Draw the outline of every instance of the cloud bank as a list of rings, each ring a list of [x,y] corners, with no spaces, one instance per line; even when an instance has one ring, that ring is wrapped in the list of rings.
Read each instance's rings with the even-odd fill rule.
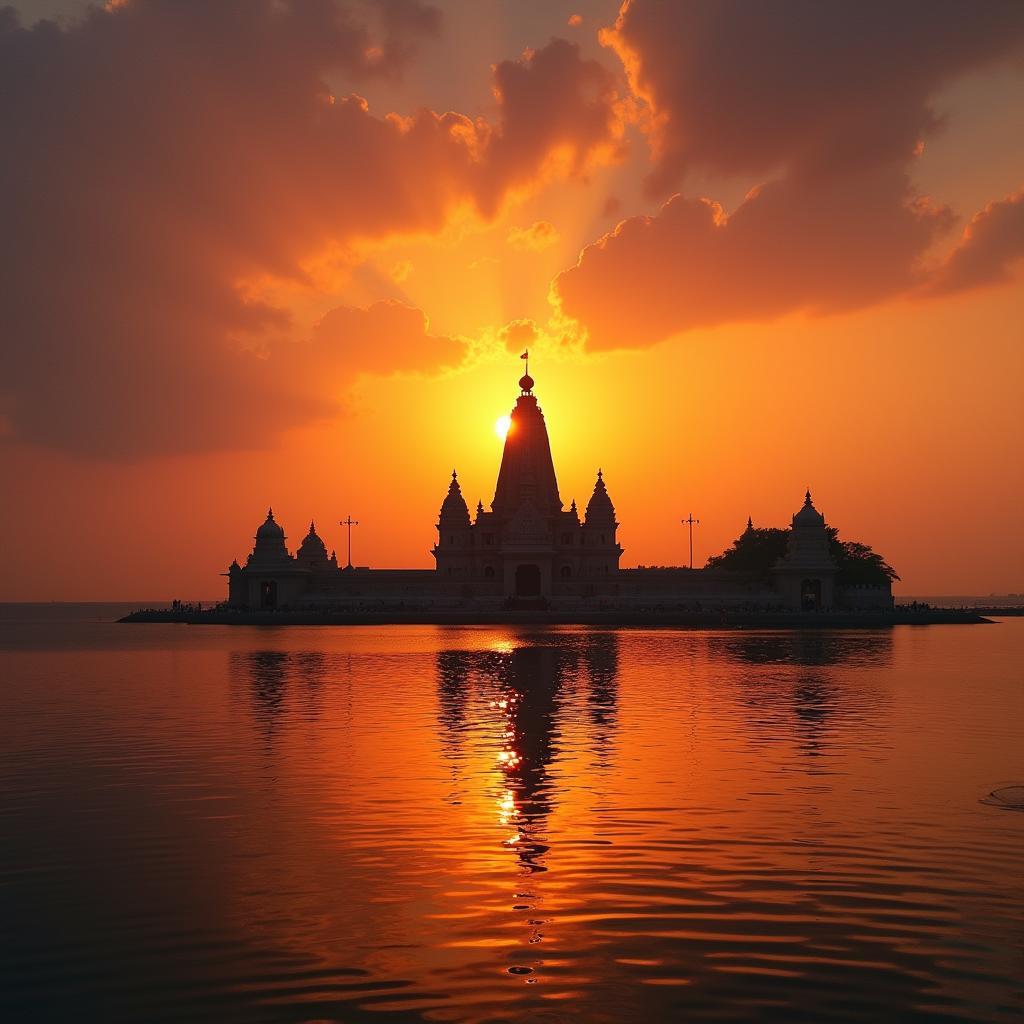
[[[685,3],[630,0],[603,39],[623,60],[635,94],[644,101],[643,128],[649,136],[653,167],[646,186],[653,195],[670,193],[691,171],[761,182],[729,216],[713,202],[674,196],[655,217],[633,217],[583,251],[577,265],[556,278],[552,294],[563,312],[587,328],[591,349],[646,345],[694,327],[766,319],[796,311],[829,312],[862,306],[927,286],[931,273],[923,264],[929,249],[954,220],[951,212],[917,194],[909,173],[925,139],[941,125],[932,101],[939,90],[962,74],[1024,54],[1024,6],[1011,0],[969,6],[952,0],[907,0],[903,2],[749,4],[741,0],[691,0]],[[1002,274],[1019,233],[1019,197],[985,211],[944,272],[951,288]]]
[[[91,13],[65,30],[48,23],[23,28],[9,9],[0,13],[0,128],[7,157],[0,165],[0,265],[6,282],[0,300],[5,372],[0,380],[0,415],[14,438],[88,455],[127,456],[245,446],[337,408],[338,395],[315,378],[284,372],[274,346],[303,335],[287,312],[258,299],[260,280],[310,286],[310,261],[355,243],[441,229],[455,209],[468,205],[491,218],[508,195],[534,187],[547,174],[578,172],[617,144],[620,122],[612,74],[561,39],[494,67],[497,118],[492,123],[454,113],[376,116],[357,95],[335,96],[330,83],[399,74],[422,42],[440,31],[438,12],[416,0],[386,0],[382,3],[282,0],[215,3],[197,0],[129,0]],[[326,343],[360,318],[329,315],[315,332],[318,361],[346,349],[345,371],[439,367],[420,349],[377,335],[375,345]],[[368,321],[407,315],[377,308]],[[281,351],[298,360],[301,351],[286,344]]]

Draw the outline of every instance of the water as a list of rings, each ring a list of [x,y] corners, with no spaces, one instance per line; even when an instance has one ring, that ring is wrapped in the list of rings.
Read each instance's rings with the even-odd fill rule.
[[[985,801],[992,790],[1024,783],[1024,621],[858,633],[372,628],[265,629],[113,624],[87,608],[72,622],[42,608],[0,621],[0,1012],[5,1020],[431,1021],[1020,1021],[1024,1010],[1024,812]]]

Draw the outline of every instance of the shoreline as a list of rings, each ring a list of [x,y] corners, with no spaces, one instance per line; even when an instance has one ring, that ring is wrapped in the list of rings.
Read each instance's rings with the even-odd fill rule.
[[[824,613],[703,611],[699,612],[672,612],[607,610],[578,613],[544,610],[508,609],[497,613],[464,610],[394,609],[317,612],[303,611],[244,612],[217,609],[194,611],[159,609],[138,610],[116,621],[123,623],[174,623],[196,625],[269,626],[378,626],[401,625],[476,626],[524,625],[553,626],[735,628],[833,629],[878,629],[899,625],[992,624],[992,620],[972,609],[940,609],[898,610],[891,612],[834,612]]]

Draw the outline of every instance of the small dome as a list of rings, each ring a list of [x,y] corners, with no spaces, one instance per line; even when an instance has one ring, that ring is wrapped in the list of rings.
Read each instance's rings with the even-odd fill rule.
[[[614,521],[615,511],[603,480],[603,473],[599,468],[593,493],[588,503],[585,515],[585,521],[589,523],[593,521]]]
[[[316,532],[315,525],[311,520],[309,531],[302,543],[299,550],[299,555],[321,554],[325,559],[327,555],[325,543]]]
[[[296,556],[299,562],[314,568],[327,563],[328,559],[326,545],[316,532],[314,523],[311,521],[309,530],[300,547]]]
[[[279,524],[274,520],[272,508],[268,510],[267,517],[263,524],[258,528],[256,535],[256,539],[284,539],[285,535],[283,530]]]
[[[470,520],[468,508],[459,485],[456,473],[453,469],[452,477],[448,492],[442,504],[440,511],[440,519],[450,525],[458,524],[463,525],[468,525]]]
[[[524,374],[523,378],[520,378],[519,383],[521,390],[525,393],[531,392],[535,382],[533,378],[528,374]]]
[[[821,527],[825,525],[824,517],[815,508],[812,501],[809,489],[806,493],[803,507],[793,516],[792,525],[795,527]]]

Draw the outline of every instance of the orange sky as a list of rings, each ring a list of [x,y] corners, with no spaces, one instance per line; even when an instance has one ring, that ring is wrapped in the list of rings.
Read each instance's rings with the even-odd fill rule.
[[[245,555],[269,504],[295,544],[313,516],[330,546],[344,550],[338,520],[352,513],[357,564],[430,567],[437,510],[455,465],[468,502],[491,501],[501,447],[492,425],[513,403],[525,345],[548,424],[562,498],[585,503],[600,465],[622,525],[623,565],[683,563],[686,513],[697,515],[696,560],[722,550],[746,523],[785,525],[808,485],[830,524],[881,551],[903,576],[903,594],[1024,592],[1022,431],[1024,147],[1018,116],[1024,102],[1024,10],[1012,2],[963,19],[864,5],[854,25],[830,7],[797,24],[779,8],[730,15],[728,4],[631,5],[617,20],[618,4],[337,4],[323,25],[305,4],[173,5],[137,0],[85,17],[83,4],[20,3],[21,24],[0,21],[0,63],[16,88],[0,90],[0,122],[16,157],[2,173],[5,373],[0,379],[0,472],[7,485],[0,515],[0,601],[220,597],[226,564]],[[30,28],[42,15],[58,17],[58,28]]]

